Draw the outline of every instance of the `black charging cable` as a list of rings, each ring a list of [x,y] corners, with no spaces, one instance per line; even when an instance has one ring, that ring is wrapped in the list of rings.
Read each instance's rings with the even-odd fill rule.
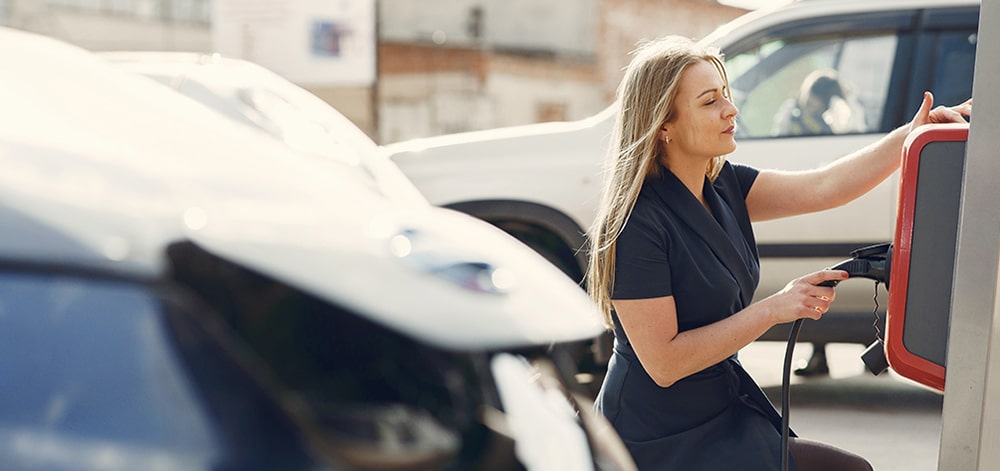
[[[793,321],[786,348],[782,377],[782,418],[781,431],[782,435],[781,448],[781,471],[788,471],[789,459],[790,426],[789,422],[790,410],[790,375],[793,352],[803,321],[803,317]],[[841,263],[831,269],[848,271],[850,277],[863,272],[866,276],[871,270],[872,263],[855,258]],[[839,284],[840,280],[828,280],[820,283],[816,286],[835,287]],[[886,244],[874,247],[879,250],[890,246]],[[857,257],[857,251],[853,254]]]
[[[803,322],[803,318],[799,318],[792,323],[786,348],[782,377],[782,418],[781,431],[782,435],[781,446],[781,471],[788,471],[789,461],[790,425],[789,423],[790,407],[789,401],[790,391],[790,375],[793,352]],[[834,287],[838,285],[840,280],[828,280],[818,284],[818,286]],[[841,263],[833,269],[845,269],[845,263]]]
[[[877,296],[878,282],[885,282],[888,289],[889,271],[892,264],[892,243],[882,243],[861,248],[851,252],[852,258],[839,263],[830,269],[847,271],[850,278],[858,276],[875,280],[876,284],[875,312],[877,333],[877,311],[878,307]],[[793,352],[803,320],[799,318],[793,322],[786,349],[782,379],[782,414],[781,471],[787,471],[789,464],[789,453],[790,431],[789,418],[790,372]],[[882,341],[879,335],[876,340],[865,352],[862,357],[867,367],[876,375],[888,368],[888,363],[885,359]],[[817,286],[836,287],[841,280],[825,280]]]
[[[782,435],[781,448],[781,471],[788,471],[789,461],[790,426],[789,421],[790,374],[792,361],[792,356],[803,320],[801,318],[794,321],[791,328],[785,354],[782,378],[782,416],[781,431]]]

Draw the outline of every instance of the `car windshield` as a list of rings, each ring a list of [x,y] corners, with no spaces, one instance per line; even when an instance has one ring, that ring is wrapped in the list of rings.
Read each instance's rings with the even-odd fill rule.
[[[0,454],[8,465],[14,463],[41,469],[99,469],[101,460],[117,463],[122,468],[143,468],[154,462],[180,469],[199,469],[218,459],[219,445],[176,348],[176,343],[162,323],[163,307],[147,289],[134,284],[80,279],[75,277],[0,272],[0,389],[5,397],[0,408]]]
[[[242,107],[243,114],[253,120],[255,124],[296,150],[341,162],[364,173],[379,192],[399,203],[408,204],[425,201],[423,197],[402,172],[381,153],[376,143],[349,119],[323,100],[265,68],[249,63],[241,63],[239,68],[233,68],[232,72],[239,73],[239,78],[230,77],[218,70],[192,77],[201,85],[210,88],[217,95],[235,95]],[[234,84],[239,84],[234,92]]]
[[[293,148],[355,163],[371,157],[377,153],[377,145],[350,120],[334,108],[311,93],[291,83],[271,71],[244,63],[245,68],[252,70],[252,74],[240,74],[240,82],[224,79],[225,83],[213,82],[207,75],[198,79],[207,87],[230,87],[237,83],[239,87],[236,93],[242,104],[255,111],[258,119],[265,120],[270,127],[280,133],[279,137]],[[216,90],[221,94],[225,90]]]
[[[344,165],[347,170],[356,174],[354,180],[366,184],[373,190],[399,204],[410,205],[425,205],[426,201],[420,193],[383,153],[375,142],[348,118],[317,96],[267,69],[250,62],[205,55],[192,56],[188,54],[102,53],[103,57],[111,63],[130,71],[153,79],[233,120],[252,127],[269,135],[301,153]]]

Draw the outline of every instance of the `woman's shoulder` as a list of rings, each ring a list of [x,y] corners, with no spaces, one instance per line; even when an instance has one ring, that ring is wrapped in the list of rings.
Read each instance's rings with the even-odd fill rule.
[[[641,232],[649,236],[656,235],[662,238],[669,232],[669,228],[673,226],[673,213],[665,206],[663,201],[650,185],[655,183],[647,182],[639,193],[624,227],[623,232]]]
[[[667,212],[663,204],[663,200],[655,187],[664,183],[660,179],[653,177],[644,182],[633,206],[632,214],[641,214],[647,217],[665,216]]]
[[[744,200],[760,172],[757,168],[744,164],[735,162],[731,162],[727,160],[724,165],[714,183],[716,187],[720,187],[727,186],[738,189]]]
[[[724,163],[720,174],[720,178],[723,174],[727,174],[739,179],[745,178],[749,176],[756,176],[760,171],[755,167],[741,162],[731,161],[727,159]]]
[[[658,198],[650,191],[642,191],[638,196],[633,206],[629,219],[640,219],[644,220],[657,219],[664,217],[666,212]]]
[[[672,214],[652,192],[641,192],[617,237],[617,256],[619,261],[628,260],[633,261],[621,266],[635,266],[637,260],[644,260],[648,261],[656,255],[668,253],[673,239],[671,232],[676,226]]]

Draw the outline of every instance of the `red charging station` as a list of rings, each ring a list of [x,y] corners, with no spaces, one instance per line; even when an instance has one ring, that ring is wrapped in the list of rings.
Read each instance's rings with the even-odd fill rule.
[[[946,358],[959,216],[968,132],[968,124],[926,125],[909,137],[904,145],[896,227],[889,280],[889,301],[887,309],[885,352],[889,365],[899,375],[942,392],[944,388]]]

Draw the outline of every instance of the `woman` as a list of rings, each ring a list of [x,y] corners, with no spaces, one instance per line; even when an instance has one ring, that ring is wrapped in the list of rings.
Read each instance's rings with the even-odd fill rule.
[[[750,305],[758,279],[759,264],[751,222],[791,216],[840,206],[867,192],[898,168],[904,136],[924,123],[960,121],[971,112],[971,101],[956,107],[931,109],[932,98],[928,92],[914,120],[874,144],[820,169],[798,172],[760,170],[727,162],[723,157],[737,149],[734,139],[736,108],[731,102],[725,69],[718,52],[677,36],[645,44],[636,51],[618,91],[620,108],[601,207],[590,236],[593,249],[587,278],[591,295],[604,312],[615,337],[614,353],[596,405],[615,427],[641,469],[714,470],[778,470],[780,462],[780,416],[736,359],[736,353],[774,325],[802,318],[819,319],[835,297],[834,289],[816,284],[848,277],[845,271],[821,270],[791,281],[782,291]],[[864,458],[822,444],[797,438],[790,445],[793,469],[872,469]]]

